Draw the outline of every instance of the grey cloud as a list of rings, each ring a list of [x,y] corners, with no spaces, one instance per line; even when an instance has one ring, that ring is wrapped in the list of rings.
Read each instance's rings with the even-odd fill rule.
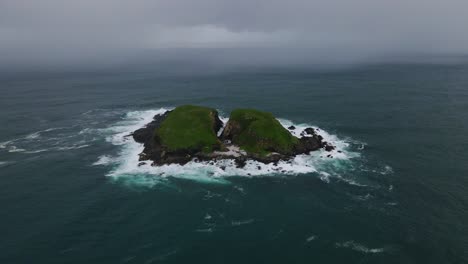
[[[0,5],[0,65],[4,67],[22,66],[107,64],[124,63],[128,61],[170,59],[181,60],[180,56],[192,56],[201,61],[208,60],[223,63],[307,63],[332,61],[337,63],[364,60],[398,54],[468,54],[468,2],[463,0],[395,0],[391,1],[361,0],[291,0],[287,1],[271,0],[248,1],[244,0],[133,0],[83,0],[79,1],[53,0],[1,0]]]

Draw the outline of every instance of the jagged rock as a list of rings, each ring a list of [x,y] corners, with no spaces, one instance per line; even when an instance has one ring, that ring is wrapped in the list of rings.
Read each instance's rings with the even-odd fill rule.
[[[135,131],[131,134],[136,142],[141,143],[145,143],[152,139],[154,132],[160,125],[163,120],[168,116],[171,111],[167,111],[162,115],[158,115],[154,116],[153,121],[152,121],[144,127],[139,129]]]
[[[308,127],[310,128],[306,128],[303,132],[307,135],[315,135],[316,133],[314,129],[315,128]]]
[[[326,149],[324,150],[329,152],[335,149],[335,147],[331,145],[327,142],[323,142],[323,148]]]

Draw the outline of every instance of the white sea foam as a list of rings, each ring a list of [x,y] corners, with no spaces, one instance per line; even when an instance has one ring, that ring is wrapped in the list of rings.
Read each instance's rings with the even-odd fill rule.
[[[55,147],[49,148],[39,149],[29,150],[18,148],[15,146],[10,146],[9,152],[19,152],[27,154],[35,154],[44,152],[55,151],[59,151],[72,150],[85,148],[91,146],[87,144],[82,144],[84,145],[75,145],[59,147]]]
[[[385,175],[393,173],[393,170],[390,166],[386,165],[385,164],[384,170],[383,168],[382,172],[379,172],[383,175]]]
[[[228,120],[230,119],[226,117],[219,116],[220,119],[223,123],[223,125],[217,133],[217,136],[221,136],[222,133],[226,125]]]
[[[75,145],[63,147],[61,147],[55,148],[58,150],[68,150],[79,149],[88,147],[91,145],[85,144],[81,145]]]
[[[36,149],[38,150],[24,151],[24,153],[29,154],[33,154],[49,151],[51,151],[51,149]]]
[[[196,229],[195,232],[207,233],[211,233],[213,232],[213,228],[206,228],[204,229]]]
[[[116,158],[106,155],[102,155],[104,156],[100,156],[98,159],[93,165],[107,165],[112,164],[116,162]]]
[[[163,114],[172,108],[162,108],[157,110],[137,111],[128,112],[122,120],[113,126],[100,131],[107,135],[106,140],[112,144],[122,147],[117,157],[101,156],[93,165],[114,165],[108,176],[138,184],[153,185],[168,177],[186,178],[204,182],[228,183],[226,177],[233,176],[244,176],[248,177],[259,176],[290,175],[296,175],[306,173],[319,172],[323,181],[328,181],[332,177],[338,178],[342,177],[330,172],[323,172],[330,169],[329,163],[337,162],[334,166],[338,167],[350,159],[359,156],[359,153],[348,151],[349,143],[317,127],[306,124],[295,124],[285,119],[279,119],[280,123],[286,128],[294,124],[295,128],[292,133],[297,136],[307,127],[312,127],[328,142],[335,146],[335,150],[328,152],[321,150],[298,156],[289,161],[281,161],[276,164],[266,164],[251,160],[242,168],[238,168],[233,160],[221,160],[214,162],[198,162],[192,161],[184,165],[174,164],[158,166],[151,166],[151,161],[140,162],[138,158],[143,149],[143,145],[134,141],[130,135],[134,131],[151,122],[154,116]],[[229,119],[220,115],[221,120],[226,124]],[[353,180],[349,180],[349,184],[360,185]]]
[[[252,219],[246,219],[248,220],[232,221],[231,224],[233,226],[238,226],[250,224],[254,222],[256,220]]]
[[[369,193],[365,194],[367,195],[358,195],[353,197],[356,199],[362,201],[366,201],[372,198],[373,196]]]
[[[48,132],[59,130],[67,129],[67,127],[52,127],[54,128],[50,128],[34,132],[24,137],[23,139],[29,140],[33,140],[38,138],[41,137],[41,134],[46,134]]]
[[[6,146],[12,142],[10,141],[4,141],[6,142],[1,142],[0,145],[0,149],[4,149],[8,147]]]
[[[37,132],[30,134],[25,137],[25,139],[35,139],[39,137],[40,136],[40,132]]]
[[[312,241],[316,239],[317,237],[314,235],[312,235],[308,237],[307,236],[306,241],[307,243]]]
[[[9,150],[7,151],[11,153],[20,152],[24,152],[27,150],[20,148],[15,147],[17,146],[10,146]]]
[[[22,152],[26,151],[26,150],[22,148],[18,148],[17,146],[13,145],[18,139],[16,139],[12,140],[3,142],[0,143],[0,149],[6,149],[8,152],[13,153],[18,152]]]
[[[54,127],[34,132],[27,135],[16,138],[9,141],[1,142],[0,145],[0,149],[5,149],[11,153],[34,154],[52,151],[62,151],[78,149],[89,147],[89,139],[84,140],[75,133],[59,133],[58,135],[54,135],[48,132],[67,129],[67,127]],[[82,139],[74,143],[73,141],[78,139]],[[91,141],[97,140],[94,137]]]
[[[14,162],[4,161],[0,161],[0,168],[3,167],[7,166],[8,165],[13,163]]]
[[[207,213],[204,218],[206,220],[208,220],[212,218],[212,216],[211,215]]]
[[[369,248],[361,244],[355,242],[351,240],[352,241],[341,242],[343,243],[335,243],[335,245],[336,247],[347,248],[360,252],[365,253],[369,253],[373,254],[377,253],[381,253],[385,251],[385,248]]]
[[[347,183],[348,184],[360,187],[364,187],[368,185],[360,183],[353,179],[343,177],[342,175],[338,174],[337,174],[333,176],[335,177],[339,180]]]
[[[330,176],[332,176],[328,173],[323,171],[318,174],[321,176],[319,176],[321,180],[327,183],[331,182],[330,181]]]
[[[239,186],[235,186],[233,187],[241,193],[241,194],[245,195],[246,193],[244,189],[245,188],[243,188]]]

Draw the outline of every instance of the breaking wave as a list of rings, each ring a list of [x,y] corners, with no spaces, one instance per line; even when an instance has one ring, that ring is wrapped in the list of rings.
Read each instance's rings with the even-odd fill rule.
[[[341,243],[335,243],[335,246],[341,248],[347,248],[363,253],[368,253],[372,254],[381,253],[385,252],[386,248],[369,248],[361,244],[355,242],[351,240],[352,241],[348,241]]]
[[[233,226],[238,226],[250,224],[254,222],[256,220],[252,219],[246,219],[248,220],[232,221],[231,224]]]
[[[0,168],[5,167],[13,163],[13,162],[4,161],[0,161]]]
[[[0,148],[10,153],[35,154],[45,152],[65,151],[85,148],[90,146],[90,142],[96,140],[90,132],[85,134],[81,132],[77,133],[76,132],[77,127],[57,127],[55,128],[50,128],[34,132],[24,136],[13,139],[8,141],[0,142]]]

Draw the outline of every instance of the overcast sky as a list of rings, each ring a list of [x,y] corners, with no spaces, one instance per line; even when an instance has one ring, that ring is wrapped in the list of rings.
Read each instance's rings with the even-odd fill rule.
[[[0,66],[23,66],[115,64],[145,60],[182,60],[192,56],[202,63],[207,60],[225,63],[304,63],[357,61],[401,55],[422,54],[432,55],[445,54],[468,54],[468,0],[250,0],[48,0],[0,0]]]

